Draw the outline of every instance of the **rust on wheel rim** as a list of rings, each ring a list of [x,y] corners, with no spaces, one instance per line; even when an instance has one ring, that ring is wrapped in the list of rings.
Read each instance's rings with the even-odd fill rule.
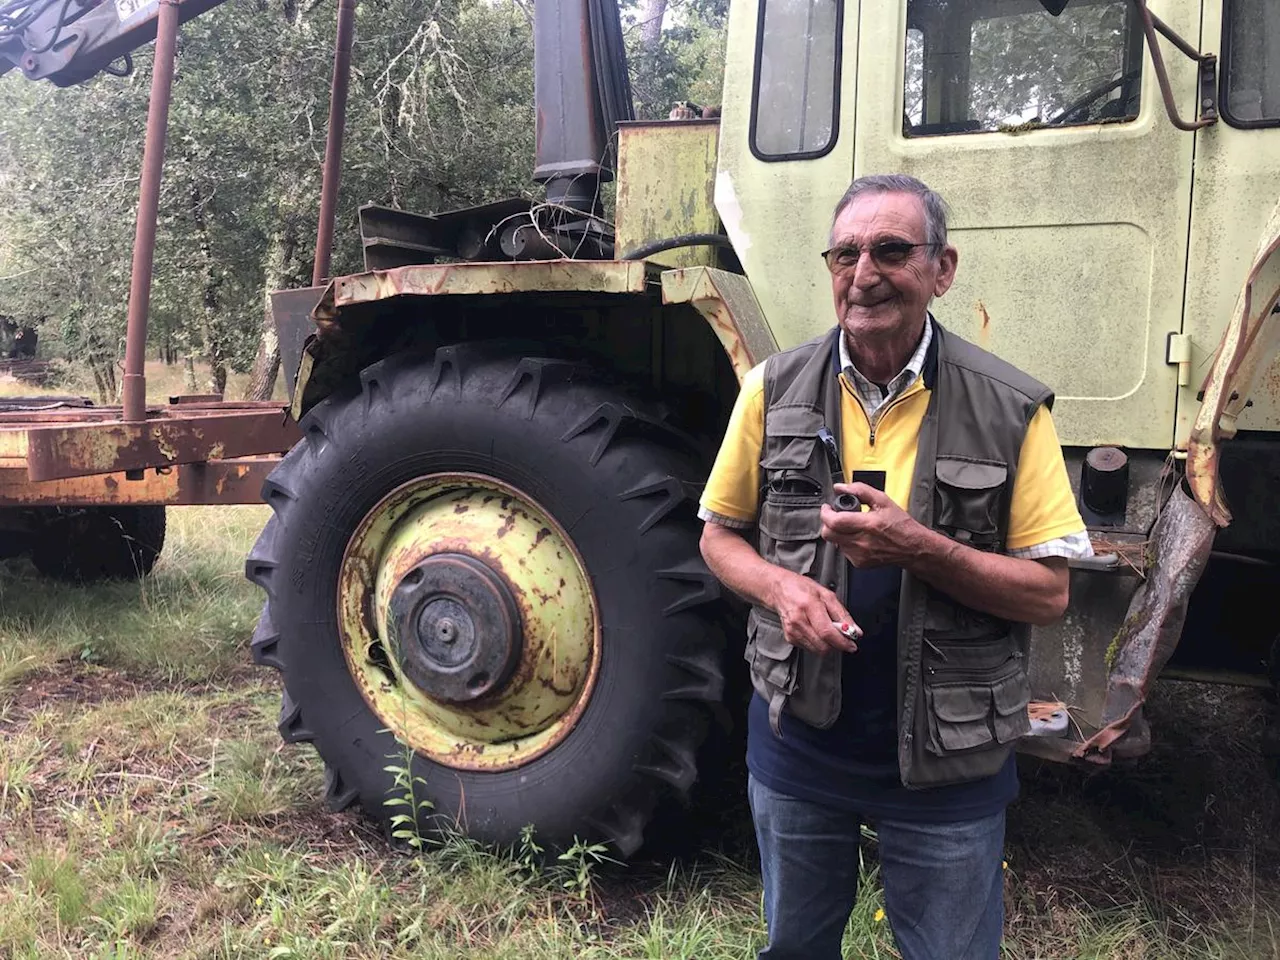
[[[501,770],[520,766],[549,751],[571,731],[590,700],[600,661],[600,625],[596,599],[584,564],[567,532],[531,496],[502,481],[476,473],[426,475],[399,486],[368,511],[348,543],[340,570],[337,596],[340,638],[351,675],[373,711],[398,739],[435,761],[458,769]]]

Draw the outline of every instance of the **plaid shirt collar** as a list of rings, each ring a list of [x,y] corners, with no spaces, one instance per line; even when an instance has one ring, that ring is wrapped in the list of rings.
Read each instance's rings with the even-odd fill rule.
[[[885,391],[861,374],[854,366],[850,355],[846,336],[842,333],[839,339],[839,357],[841,368],[869,419],[873,419],[890,402],[902,394],[922,373],[933,336],[933,322],[931,317],[927,317],[922,336],[914,352],[904,367],[886,386]]]

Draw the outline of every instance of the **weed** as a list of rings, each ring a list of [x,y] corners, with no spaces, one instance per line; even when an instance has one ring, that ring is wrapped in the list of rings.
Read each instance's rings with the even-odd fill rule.
[[[391,838],[414,850],[421,850],[426,843],[424,818],[430,815],[433,805],[427,798],[419,798],[419,789],[427,787],[425,779],[412,773],[411,766],[414,755],[412,747],[396,738],[402,747],[401,754],[391,754],[388,758],[402,761],[385,766],[384,770],[393,775],[392,794],[383,800],[385,806],[399,810],[390,817]]]
[[[124,874],[119,879],[101,906],[97,915],[92,918],[95,923],[116,946],[125,938],[134,937],[145,939],[156,929],[162,913],[161,904],[163,887],[157,880],[146,878],[140,879]]]
[[[88,915],[91,907],[91,897],[89,887],[82,873],[78,859],[70,853],[47,850],[39,850],[33,854],[27,868],[27,877],[34,894],[52,904],[58,925],[63,929],[76,929]]]
[[[520,835],[513,856],[522,875],[531,880],[539,876],[542,871],[544,848],[537,843],[535,835],[535,826],[527,823],[521,830]]]
[[[608,846],[601,843],[587,843],[575,837],[572,845],[557,856],[558,868],[557,872],[562,888],[569,891],[580,900],[586,900],[592,892],[594,870],[602,863],[620,863],[608,855]]]
[[[766,942],[758,872],[712,849],[668,870],[640,860],[622,874],[609,868],[604,847],[580,840],[558,857],[548,854],[531,826],[501,854],[437,823],[404,745],[389,760],[400,840],[418,856],[399,857],[359,818],[322,810],[321,764],[312,749],[280,747],[274,728],[275,683],[243,670],[260,596],[240,576],[241,561],[267,514],[255,509],[181,508],[170,512],[170,543],[149,585],[113,584],[80,589],[33,579],[24,564],[0,563],[0,956],[8,960],[234,960],[271,957],[304,960],[625,960],[746,960]],[[1006,960],[1253,960],[1280,956],[1280,849],[1275,832],[1280,802],[1255,749],[1264,706],[1258,694],[1161,681],[1147,707],[1162,736],[1143,765],[1084,780],[1072,770],[1023,766],[1023,798],[1009,813],[1010,858],[1019,868],[1007,876]],[[867,843],[858,900],[845,935],[845,957],[873,960],[896,958],[877,875],[875,843]],[[97,663],[79,659],[87,645]]]
[[[34,776],[48,745],[32,735],[15,737],[0,756],[0,822],[10,815],[20,814],[30,810],[35,790]]]

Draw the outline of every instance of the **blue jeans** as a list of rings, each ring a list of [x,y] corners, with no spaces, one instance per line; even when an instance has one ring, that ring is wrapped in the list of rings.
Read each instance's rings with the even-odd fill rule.
[[[1003,888],[1002,865],[1005,817],[1003,811],[992,816],[968,821],[941,823],[881,820],[875,823],[886,914],[903,960],[997,960],[1003,925]],[[761,858],[769,944],[759,955],[760,960],[839,960],[842,935],[856,900],[859,864],[860,818],[855,814],[778,793],[751,777],[748,792]]]

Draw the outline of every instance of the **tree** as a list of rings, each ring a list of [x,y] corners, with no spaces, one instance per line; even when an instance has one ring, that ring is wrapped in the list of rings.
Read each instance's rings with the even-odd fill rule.
[[[209,362],[215,391],[223,387],[227,368],[245,370],[258,359],[250,390],[269,396],[279,359],[263,311],[269,289],[309,283],[327,108],[334,26],[332,5],[286,0],[235,0],[183,26],[174,85],[152,299],[151,343],[167,358],[201,356]],[[530,191],[533,144],[531,29],[523,8],[480,0],[441,0],[425,10],[419,0],[367,0],[357,10],[357,35],[333,270],[347,273],[361,268],[355,208],[369,201],[431,212]],[[0,299],[6,313],[50,315],[68,353],[95,365],[102,401],[110,400],[122,342],[140,154],[151,63],[150,49],[136,53],[137,71],[128,78],[99,77],[66,91],[11,75],[0,80],[0,234],[5,240]]]

